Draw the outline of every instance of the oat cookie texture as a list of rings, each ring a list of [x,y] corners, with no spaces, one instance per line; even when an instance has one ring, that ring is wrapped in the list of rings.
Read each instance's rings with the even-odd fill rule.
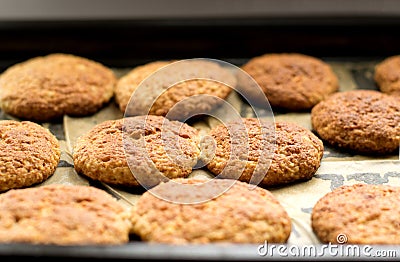
[[[41,57],[37,57],[21,62],[10,67],[0,76],[0,104],[3,111],[20,119],[43,122],[56,120],[64,115],[79,116],[85,116],[95,113],[111,99],[113,95],[113,89],[116,82],[116,78],[112,70],[97,62],[81,57],[69,54],[56,53]]]
[[[0,120],[0,191],[5,191],[10,189],[27,187],[44,181],[52,175],[55,171],[59,162],[61,153],[59,143],[56,137],[47,129],[35,123],[28,121]]]
[[[271,53],[252,58],[242,66],[242,69],[250,75],[258,84],[265,94],[272,108],[278,108],[291,111],[296,111],[309,110],[316,104],[338,90],[339,86],[337,77],[329,64],[318,58],[302,54],[294,53]],[[251,97],[253,93],[251,89],[255,86],[242,86],[243,91]],[[260,97],[252,97],[255,103],[261,99]]]
[[[207,140],[215,144],[215,153],[212,158],[207,164],[207,168],[214,174],[224,178],[238,179],[245,182],[251,182],[252,176],[256,175],[261,176],[259,180],[261,186],[276,186],[311,179],[319,167],[321,162],[324,147],[322,141],[309,130],[296,124],[287,122],[278,122],[274,124],[270,123],[254,118],[245,118],[230,122],[225,125],[222,124],[212,129],[209,134],[214,140]],[[244,136],[234,137],[244,128]],[[243,139],[243,147],[237,140]],[[211,148],[211,145],[205,145],[204,148]]]
[[[199,114],[207,114],[220,105],[223,101],[230,93],[236,82],[235,78],[229,71],[224,69],[216,63],[205,61],[185,61],[181,62],[173,61],[156,61],[136,67],[119,79],[115,89],[115,97],[121,111],[130,116],[139,114],[143,115],[147,114],[165,116],[170,119],[181,120],[185,120],[190,117]],[[175,74],[171,74],[158,74],[143,85],[142,81],[157,71],[168,65]],[[133,103],[129,103],[132,95],[136,96],[140,95],[142,99],[138,99]],[[196,71],[201,73],[201,78],[192,79]],[[173,81],[179,74],[183,79],[175,79],[178,81]],[[227,82],[215,81],[212,79],[223,80]]]
[[[400,227],[398,221],[400,214],[400,188],[387,185],[378,185],[356,184],[349,186],[343,186],[336,189],[322,197],[314,206],[311,219],[313,230],[320,240],[325,243],[331,242],[338,243],[338,236],[345,236],[348,244],[400,244]]]
[[[388,94],[400,95],[400,55],[392,56],[387,58],[380,62],[375,66],[374,79],[378,86],[381,91]]]
[[[191,195],[177,195],[175,203],[158,198],[148,191],[142,195],[132,210],[133,233],[141,237],[143,241],[183,245],[192,243],[201,244],[222,242],[235,243],[262,243],[266,240],[270,243],[285,243],[291,234],[291,220],[284,208],[270,192],[258,187],[251,189],[247,183],[237,181],[225,192],[205,202],[194,204],[178,204]],[[176,179],[159,185],[153,189],[159,189],[158,193],[170,190],[172,183],[182,183],[188,185],[202,184],[206,180],[186,179]],[[204,184],[211,192],[213,188],[222,187],[233,182],[228,179],[213,179]],[[197,190],[193,190],[191,194],[196,194]]]
[[[40,187],[10,190],[0,196],[0,243],[20,243],[66,245],[115,245],[127,243],[129,239],[129,231],[131,226],[128,210],[123,207],[110,195],[104,191],[90,186],[58,185],[54,184]]]
[[[170,178],[187,177],[192,171],[200,154],[198,131],[190,126],[181,122],[169,120],[161,116],[138,116],[106,121],[97,125],[86,134],[82,135],[74,146],[73,158],[75,168],[77,172],[98,181],[115,185],[131,187],[140,185],[153,186],[163,180]],[[140,181],[136,180],[140,175]],[[159,172],[163,177],[158,176]]]
[[[384,154],[393,152],[399,148],[400,140],[400,103],[396,98],[380,92],[371,90],[354,90],[334,94],[314,107],[311,112],[311,117],[313,129],[317,132],[322,139],[336,147],[362,154]]]

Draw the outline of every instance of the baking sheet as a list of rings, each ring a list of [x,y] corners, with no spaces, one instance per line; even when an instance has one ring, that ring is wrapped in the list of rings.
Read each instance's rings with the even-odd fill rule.
[[[298,183],[278,188],[269,188],[287,210],[293,222],[293,230],[287,244],[318,244],[319,242],[311,230],[310,221],[311,210],[316,201],[328,192],[339,186],[356,183],[385,184],[400,185],[400,166],[399,155],[388,155],[377,157],[350,154],[325,145],[324,155],[320,167],[312,180]],[[376,62],[351,63],[329,62],[340,81],[340,92],[359,88],[377,89],[372,79],[373,75],[373,68]],[[88,131],[95,125],[105,120],[123,118],[122,114],[114,102],[93,116],[82,118],[65,117],[64,121],[66,140],[70,150],[78,137]],[[311,130],[310,113],[286,113],[278,112],[275,116],[275,121],[283,121],[294,122]],[[127,205],[133,205],[140,195],[132,190],[103,185],[120,198],[120,201]],[[253,112],[249,106],[241,100],[236,93],[232,92],[226,100],[244,117],[254,117]],[[206,117],[193,124],[202,134],[207,134],[209,130],[220,123],[214,118]],[[201,176],[214,177],[211,173],[205,169],[199,169],[192,172],[191,177]],[[363,87],[356,82],[361,82],[365,82]],[[122,76],[121,70],[114,70]],[[223,110],[218,115],[224,115]]]
[[[400,162],[398,153],[376,157],[351,154],[342,150],[332,148],[325,144],[325,148],[321,165],[314,177],[306,182],[302,182],[276,188],[269,188],[278,199],[288,212],[292,220],[292,232],[288,242],[289,245],[321,244],[311,230],[311,224],[310,217],[313,205],[324,195],[339,186],[357,183],[400,185]],[[68,184],[78,184],[98,186],[115,196],[118,200],[127,207],[133,206],[141,194],[136,190],[116,187],[93,181],[76,173],[73,166],[72,153],[74,143],[79,136],[87,132],[96,125],[106,120],[123,118],[123,115],[113,100],[107,106],[92,116],[80,118],[65,116],[62,123],[46,123],[42,125],[50,129],[60,141],[62,150],[61,161],[54,175],[43,183],[36,186],[55,183]],[[379,61],[353,62],[327,61],[332,67],[339,79],[341,91],[356,89],[378,89],[372,79],[374,66]],[[310,114],[308,112],[292,113],[274,112],[276,121],[285,121],[297,123],[311,130]],[[241,113],[242,117],[253,117],[251,108],[246,104],[233,91],[227,100]],[[192,125],[199,130],[201,134],[205,134],[218,123],[212,118],[205,117]],[[205,168],[194,171],[190,176],[200,176],[213,177]],[[121,76],[128,72],[131,68],[115,68],[116,75]],[[10,119],[10,117],[0,112],[0,119]],[[134,243],[139,240],[135,239]]]

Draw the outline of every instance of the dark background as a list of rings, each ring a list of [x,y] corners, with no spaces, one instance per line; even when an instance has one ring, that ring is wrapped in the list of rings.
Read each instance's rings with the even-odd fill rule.
[[[217,1],[207,0],[200,1],[190,0],[112,0],[0,0],[0,71],[15,63],[35,56],[58,52],[70,53],[94,59],[113,67],[130,67],[154,60],[200,58],[214,58],[238,64],[251,57],[270,52],[298,52],[329,59],[381,59],[388,56],[400,53],[400,2],[395,0],[280,0],[221,0]]]
[[[114,67],[128,67],[154,60],[172,59],[211,58],[229,61],[235,63],[235,59],[244,59],[270,52],[298,52],[320,57],[335,58],[379,59],[383,57],[400,53],[400,19],[396,17],[377,18],[373,17],[343,17],[339,19],[335,17],[286,17],[288,18],[251,18],[175,19],[136,20],[60,21],[9,21],[0,23],[0,70],[14,63],[36,56],[56,52],[66,52],[94,59]]]

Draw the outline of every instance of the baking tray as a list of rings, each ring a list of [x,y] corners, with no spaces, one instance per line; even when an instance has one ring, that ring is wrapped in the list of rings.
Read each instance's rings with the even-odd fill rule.
[[[310,214],[313,206],[320,197],[341,185],[359,183],[400,185],[400,161],[398,152],[382,156],[373,156],[355,155],[340,149],[336,149],[326,144],[320,168],[311,180],[275,188],[269,188],[287,210],[292,220],[293,229],[286,247],[310,245],[322,250],[323,246],[311,231],[310,222]],[[29,245],[16,244],[0,245],[0,259],[14,259],[18,257],[28,257],[32,259],[50,259],[75,260],[79,259],[104,260],[126,259],[133,260],[155,260],[230,261],[244,261],[264,259],[276,260],[287,259],[300,259],[333,260],[337,259],[354,260],[375,260],[380,258],[361,253],[350,256],[334,256],[328,253],[305,254],[299,257],[295,256],[282,256],[277,253],[264,256],[259,254],[259,245],[234,245],[224,244],[173,246],[154,244],[148,244],[133,236],[127,245],[102,247],[90,246],[61,247],[57,246]],[[141,192],[132,189],[120,188],[91,180],[76,173],[73,166],[72,155],[73,145],[78,137],[88,131],[95,125],[109,119],[117,119],[123,116],[113,100],[108,105],[92,116],[78,118],[66,116],[62,121],[54,123],[42,123],[43,126],[50,129],[60,141],[62,150],[61,160],[54,175],[44,182],[34,186],[39,186],[56,183],[90,185],[100,188],[114,196],[119,202],[128,207],[140,197]],[[368,60],[358,61],[349,58],[341,61],[325,59],[332,67],[339,79],[341,91],[357,89],[365,89],[378,90],[373,80],[374,65],[381,60]],[[274,112],[275,121],[285,121],[294,122],[312,130],[309,112],[292,113],[282,112]],[[226,99],[245,117],[252,117],[252,109],[234,93]],[[382,252],[386,250],[391,257],[381,257],[387,260],[395,259],[394,255],[400,257],[400,246],[372,246],[372,250]],[[215,124],[212,119],[205,117],[192,124],[201,131],[206,131]],[[122,76],[132,68],[113,68],[117,76]],[[196,170],[193,174],[207,175],[206,169]],[[14,119],[4,113],[0,113],[0,119]],[[247,61],[237,59],[237,67]]]
[[[15,21],[0,23],[0,71],[13,64],[35,56],[56,52],[72,53],[96,60],[112,67],[118,75],[122,75],[135,66],[156,60],[195,58],[206,58],[219,59],[240,66],[250,58],[268,52],[298,52],[319,57],[331,64],[341,83],[341,91],[356,89],[378,89],[372,79],[374,65],[389,55],[400,53],[400,18],[396,17],[314,17],[310,18],[280,17],[272,18],[195,20],[127,21],[79,21],[21,22]],[[392,256],[333,256],[326,253],[320,256],[282,256],[278,254],[261,256],[257,253],[259,245],[203,245],[173,246],[145,243],[134,236],[127,245],[102,247],[90,246],[58,246],[14,244],[0,245],[0,257],[2,261],[20,258],[32,260],[59,260],[68,261],[87,260],[210,261],[295,260],[397,260]],[[292,234],[286,246],[308,244],[320,249],[324,248],[309,231],[309,218],[313,203],[325,193],[341,185],[359,182],[374,184],[386,183],[400,185],[400,162],[398,153],[374,158],[352,154],[325,145],[325,150],[321,166],[314,178],[309,181],[271,190],[288,210],[294,225]],[[130,192],[90,180],[77,174],[73,167],[71,149],[76,137],[102,121],[122,116],[113,102],[93,116],[82,118],[65,117],[62,121],[42,124],[53,132],[60,141],[62,149],[61,160],[55,174],[42,184],[61,183],[91,185],[103,189],[127,205],[138,197],[140,192]],[[292,121],[311,129],[309,112],[295,113],[274,112],[276,120]],[[236,105],[243,116],[251,116],[251,110],[235,96],[230,96],[229,100]],[[387,251],[396,251],[399,258],[400,251],[398,246],[373,246],[374,250]],[[12,118],[0,111],[0,119]]]

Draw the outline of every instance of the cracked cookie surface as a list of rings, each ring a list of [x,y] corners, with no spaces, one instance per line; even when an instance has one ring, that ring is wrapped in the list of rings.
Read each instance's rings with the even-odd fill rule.
[[[236,81],[233,75],[227,70],[215,63],[207,61],[156,61],[136,67],[119,79],[115,89],[115,97],[121,111],[130,116],[139,114],[142,115],[148,114],[153,115],[165,116],[170,119],[181,120],[185,120],[190,117],[200,114],[207,114],[220,105],[227,96],[231,93],[232,87],[235,87]],[[160,69],[162,69],[156,76],[142,83],[148,77]],[[174,75],[164,73],[162,68],[167,66],[167,70],[173,70]],[[136,99],[134,103],[130,103],[132,95],[140,96],[140,99]],[[140,94],[135,93],[140,87]],[[220,82],[222,78],[226,82]],[[177,76],[181,76],[179,80]]]
[[[400,244],[400,227],[398,221],[400,214],[400,188],[386,185],[355,184],[351,186],[343,186],[338,188],[322,197],[315,205],[312,211],[311,221],[313,230],[322,242],[327,243],[338,243],[338,240],[342,242],[341,236],[347,239],[346,244]]]
[[[376,65],[374,75],[374,81],[378,84],[380,91],[384,92],[384,93],[396,95],[400,95],[400,56],[392,56],[385,59]]]
[[[97,62],[84,58],[68,54],[57,53],[41,57],[36,57],[14,65],[7,69],[0,77],[0,102],[2,110],[7,113],[21,119],[44,122],[59,119],[64,115],[79,116],[84,116],[92,114],[96,112],[112,98],[114,85],[116,82],[116,78],[112,70]]]
[[[291,221],[286,211],[270,191],[258,187],[251,189],[247,183],[236,181],[225,179],[214,179],[208,181],[203,191],[213,191],[213,188],[222,187],[230,187],[226,192],[205,202],[196,204],[178,204],[158,198],[148,191],[141,196],[132,211],[133,232],[141,237],[143,241],[173,244],[188,244],[192,243],[203,244],[220,242],[237,243],[257,243],[285,243],[291,234]],[[175,180],[160,184],[153,190],[167,191],[174,187],[172,183],[179,183],[190,185],[205,183],[207,181],[192,179],[175,179]],[[176,202],[184,202],[188,195],[179,194]],[[195,195],[198,190],[195,189],[190,192]]]
[[[15,188],[20,188],[30,186],[44,181],[54,173],[60,160],[61,153],[59,143],[56,137],[47,129],[35,123],[28,121],[0,120],[0,191],[4,191]]]
[[[281,53],[277,54],[265,54],[251,59],[241,67],[246,72],[256,81],[266,96],[270,104],[274,108],[279,108],[294,111],[309,110],[316,104],[338,90],[338,79],[329,64],[318,58],[296,53]],[[253,85],[248,87],[243,87],[243,91],[250,96],[253,92],[248,88],[254,88]],[[260,101],[261,97],[253,97],[255,102]]]
[[[221,124],[210,131],[209,135],[212,137],[215,144],[215,155],[207,165],[207,167],[211,172],[219,177],[237,179],[247,182],[257,181],[262,186],[272,186],[288,184],[292,182],[311,179],[319,167],[322,157],[324,148],[322,141],[309,130],[294,123],[280,122],[273,124],[254,118],[246,118],[230,122],[225,125]],[[210,145],[205,147],[211,148],[213,146]]]
[[[75,169],[80,173],[96,180],[111,184],[123,186],[137,186],[141,184],[148,186],[152,186],[168,178],[188,177],[197,162],[200,152],[198,145],[199,141],[198,131],[185,123],[169,120],[161,116],[150,116],[139,116],[107,121],[99,124],[80,137],[74,146],[73,156]]]
[[[400,144],[400,103],[396,98],[380,92],[371,90],[354,90],[352,91],[340,92],[331,96],[314,107],[311,112],[311,119],[313,128],[323,140],[339,148],[350,150],[356,153],[367,154],[384,154],[391,153],[398,149]]]
[[[67,245],[98,245],[123,244],[128,242],[131,224],[129,220],[129,212],[123,207],[110,195],[104,191],[90,186],[58,185],[54,184],[40,187],[10,190],[0,196],[0,243],[21,243]]]

